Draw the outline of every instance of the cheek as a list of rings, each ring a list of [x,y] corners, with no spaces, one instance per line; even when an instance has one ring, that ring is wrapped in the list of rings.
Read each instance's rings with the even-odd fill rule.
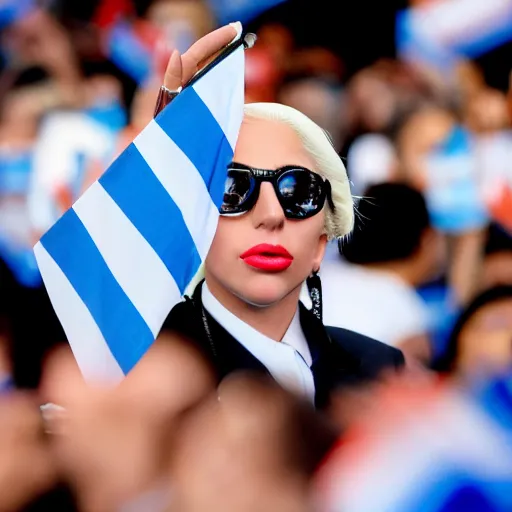
[[[238,254],[240,245],[243,240],[243,236],[247,231],[243,216],[239,217],[220,217],[215,235],[206,260],[206,264],[211,267],[216,267],[220,264],[224,263]]]
[[[482,332],[471,332],[462,337],[459,347],[459,364],[462,369],[470,372],[476,368],[492,369],[496,370],[505,369],[512,363],[512,342],[511,344],[512,331],[507,329],[497,331],[484,333],[485,343],[482,343]]]
[[[294,247],[294,256],[298,263],[310,267],[321,251],[325,246],[325,239],[322,235],[324,231],[324,215],[323,213],[309,219],[301,221],[295,221],[291,227],[291,237]]]

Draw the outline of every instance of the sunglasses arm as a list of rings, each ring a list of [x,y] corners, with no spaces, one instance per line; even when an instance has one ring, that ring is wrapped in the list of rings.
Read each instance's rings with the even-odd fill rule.
[[[327,180],[325,180],[326,190],[326,194],[328,203],[332,211],[334,212],[336,208],[335,207],[332,197],[332,188],[330,182]]]

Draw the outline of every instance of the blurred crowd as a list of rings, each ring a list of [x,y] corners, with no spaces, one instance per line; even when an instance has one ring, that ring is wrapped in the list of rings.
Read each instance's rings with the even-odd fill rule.
[[[331,245],[321,271],[325,324],[346,327],[402,349],[412,369],[402,378],[340,393],[324,417],[271,383],[242,376],[228,381],[216,394],[204,363],[184,345],[155,359],[152,374],[134,374],[124,390],[84,389],[67,354],[47,355],[66,340],[45,292],[32,253],[32,246],[151,120],[166,61],[174,47],[182,51],[219,24],[210,4],[201,0],[156,0],[135,6],[128,0],[103,1],[71,10],[67,2],[0,1],[1,72],[0,77],[0,385],[5,392],[20,389],[0,403],[0,510],[20,510],[41,494],[55,490],[34,509],[58,510],[51,500],[77,502],[83,511],[138,510],[334,511],[511,510],[512,387],[506,377],[512,361],[512,75],[508,92],[490,87],[475,61],[458,58],[449,79],[435,68],[386,57],[348,77],[341,57],[325,47],[300,47],[288,27],[271,21],[258,26],[256,47],[246,52],[246,102],[277,101],[299,109],[325,129],[345,162],[356,200],[357,222],[352,236]],[[53,432],[42,434],[37,403],[60,403],[68,411],[49,410]]]

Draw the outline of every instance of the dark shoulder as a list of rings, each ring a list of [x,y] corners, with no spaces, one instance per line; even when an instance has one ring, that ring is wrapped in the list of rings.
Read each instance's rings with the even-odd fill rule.
[[[336,327],[327,326],[326,328],[330,338],[335,343],[351,354],[354,358],[358,359],[362,370],[372,374],[379,372],[385,369],[399,369],[405,365],[405,360],[402,352],[398,349],[369,337],[347,329]]]
[[[195,338],[197,334],[196,332],[198,323],[195,312],[194,306],[190,298],[186,297],[182,301],[176,304],[169,313],[162,326],[161,331],[166,332],[171,332],[180,333],[190,337]]]

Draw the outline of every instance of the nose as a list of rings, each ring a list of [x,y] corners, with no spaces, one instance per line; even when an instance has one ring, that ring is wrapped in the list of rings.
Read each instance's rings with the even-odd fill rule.
[[[256,229],[262,228],[271,231],[277,230],[283,228],[286,217],[272,186],[270,183],[261,183],[258,200],[252,210],[252,220]]]

